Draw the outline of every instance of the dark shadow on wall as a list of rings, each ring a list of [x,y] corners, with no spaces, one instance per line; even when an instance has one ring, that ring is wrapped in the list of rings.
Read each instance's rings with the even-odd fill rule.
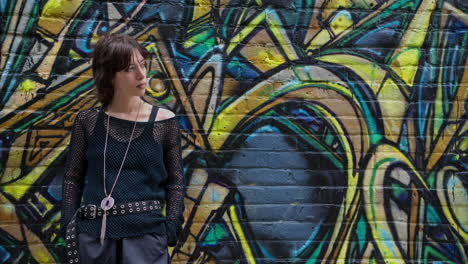
[[[288,124],[299,123],[308,130],[320,133],[327,133],[327,123],[322,119],[313,116],[305,111],[295,112],[285,106],[276,113],[284,111],[281,115],[276,115],[266,118],[243,131],[245,136],[239,137],[231,146],[237,146],[224,164],[226,170],[234,170],[238,172],[228,176],[242,197],[249,234],[260,252],[257,260],[263,259],[268,262],[291,260],[298,256],[305,248],[312,247],[324,238],[324,234],[331,230],[345,193],[346,183],[346,178],[343,170],[330,161],[327,154],[315,148],[303,139],[304,135],[297,134]],[[327,135],[319,135],[317,139],[324,139]],[[326,142],[314,142],[325,146]],[[334,140],[328,139],[330,144]],[[339,156],[339,150],[335,154]]]

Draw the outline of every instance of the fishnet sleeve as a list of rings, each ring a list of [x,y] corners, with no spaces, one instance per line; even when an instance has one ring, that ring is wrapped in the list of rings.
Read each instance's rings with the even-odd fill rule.
[[[181,142],[181,135],[176,117],[166,123],[164,142],[164,162],[168,175],[168,181],[166,187],[167,194],[166,199],[166,216],[167,218],[166,225],[168,233],[168,245],[173,246],[176,244],[178,236],[182,228],[182,225],[184,221],[183,215],[184,205],[183,201],[184,195],[184,183],[182,167]]]
[[[65,169],[62,188],[61,221],[61,228],[63,235],[65,232],[66,226],[80,205],[84,175],[87,165],[85,156],[87,147],[87,141],[85,133],[84,119],[84,115],[82,112],[77,115],[72,128],[71,137]]]

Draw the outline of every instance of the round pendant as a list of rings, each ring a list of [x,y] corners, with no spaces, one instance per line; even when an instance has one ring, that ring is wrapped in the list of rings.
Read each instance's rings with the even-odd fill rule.
[[[114,204],[114,199],[110,196],[108,196],[104,198],[101,202],[101,208],[106,211],[112,208]]]

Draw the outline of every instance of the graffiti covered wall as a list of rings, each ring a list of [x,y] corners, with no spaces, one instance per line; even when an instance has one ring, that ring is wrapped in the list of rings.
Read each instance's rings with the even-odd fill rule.
[[[77,111],[98,105],[93,93],[89,56],[98,37],[107,32],[130,34],[150,51],[148,96],[179,114],[183,132],[183,154],[187,183],[185,225],[179,244],[170,250],[174,263],[433,263],[468,263],[468,125],[466,121],[468,92],[467,44],[468,40],[468,6],[465,1],[447,0],[213,0],[173,1],[1,0],[0,8],[0,263],[57,263],[63,261],[64,240],[59,234],[61,183],[71,126]]]

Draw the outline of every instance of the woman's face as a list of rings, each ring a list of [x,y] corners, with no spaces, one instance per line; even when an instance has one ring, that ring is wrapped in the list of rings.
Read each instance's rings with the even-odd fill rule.
[[[118,94],[124,96],[143,96],[145,92],[147,81],[146,74],[147,76],[146,64],[145,60],[138,50],[134,50],[131,60],[131,63],[128,68],[122,71],[116,73],[113,80],[114,90],[115,94]]]

